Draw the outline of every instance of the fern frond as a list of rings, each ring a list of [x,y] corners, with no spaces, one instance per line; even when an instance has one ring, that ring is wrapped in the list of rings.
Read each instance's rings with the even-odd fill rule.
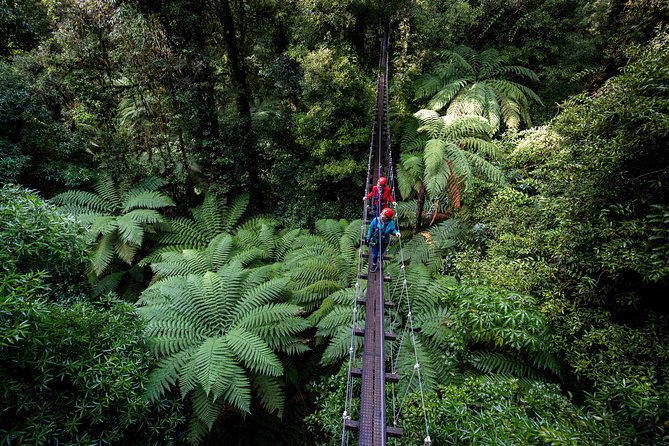
[[[147,225],[153,225],[159,223],[161,223],[165,221],[162,215],[155,210],[151,209],[135,209],[125,214],[124,217],[127,217],[140,224]]]
[[[258,373],[271,376],[280,376],[283,372],[283,367],[278,358],[265,342],[259,336],[247,331],[236,328],[231,330],[224,335],[224,339],[228,348],[235,354],[236,358],[252,371]]]
[[[123,204],[122,212],[127,213],[133,210],[144,209],[159,209],[161,208],[175,206],[175,204],[172,199],[160,192],[154,191],[131,191],[127,196]]]
[[[143,396],[151,402],[159,401],[176,385],[180,370],[188,357],[190,356],[188,352],[181,352],[168,358],[161,358],[151,372]]]
[[[437,361],[433,358],[428,349],[424,346],[419,338],[415,339],[415,343],[412,346],[408,337],[404,337],[406,345],[399,349],[399,356],[394,358],[395,368],[400,374],[400,382],[405,389],[408,385],[409,391],[419,391],[419,381],[424,391],[431,391],[436,389],[437,384],[444,382],[448,382],[448,376],[440,377],[436,365]],[[413,367],[416,363],[416,355],[418,358],[419,368]],[[416,374],[420,373],[421,377],[420,382]],[[443,377],[443,381],[439,379]]]
[[[324,365],[331,365],[342,361],[349,353],[349,349],[351,345],[351,332],[350,327],[341,327],[331,338],[322,356],[320,363]],[[353,336],[353,341],[356,349],[361,349],[362,345],[362,339],[357,336]]]
[[[206,247],[210,240],[208,233],[204,230],[195,222],[186,218],[176,217],[169,220],[169,231],[160,235],[158,239],[159,244],[164,245],[173,245],[191,248],[202,248]]]
[[[136,183],[133,187],[131,191],[132,193],[137,192],[152,191],[156,191],[168,183],[166,179],[159,177],[156,176],[152,177],[146,178]]]
[[[319,323],[320,320],[332,311],[335,307],[335,300],[330,296],[323,299],[318,309],[309,315],[308,320],[310,323],[315,325]]]
[[[96,244],[94,248],[91,267],[96,276],[100,276],[105,272],[112,262],[114,258],[116,239],[114,234],[107,236],[102,236]]]
[[[155,275],[156,279],[172,276],[186,276],[190,274],[202,274],[211,270],[211,266],[206,257],[198,251],[192,250],[185,250],[181,252],[166,252],[162,254],[162,260],[151,264],[151,268]]]
[[[341,327],[345,328],[348,327],[350,335],[350,328],[353,318],[353,314],[351,308],[340,305],[336,307],[321,319],[317,326],[317,335],[327,337],[335,335]]]
[[[264,376],[256,376],[252,378],[253,388],[258,395],[259,396],[261,405],[270,413],[276,412],[278,417],[282,418],[284,407],[284,398],[281,383],[275,378]]]
[[[454,80],[448,84],[441,87],[438,92],[432,96],[427,105],[428,108],[435,111],[439,111],[451,103],[451,102],[462,90],[466,85],[474,80],[471,76],[466,78]]]
[[[95,296],[101,296],[113,291],[117,289],[120,282],[124,279],[126,275],[126,271],[121,271],[119,272],[113,272],[106,275],[100,278],[98,278],[94,285],[93,290]]]
[[[197,318],[199,325],[204,325],[210,332],[215,332],[221,329],[226,322],[225,318],[227,315],[221,301],[220,296],[225,293],[224,288],[223,279],[216,273],[209,271],[202,275],[189,275],[186,280],[186,284],[188,292],[186,297],[189,301],[187,306],[193,309],[193,318]],[[182,303],[185,299],[180,300]]]
[[[242,413],[250,413],[251,393],[251,383],[246,371],[236,363],[230,363],[225,370],[226,374],[226,382],[230,382],[225,388],[221,396],[224,401]]]
[[[493,183],[501,185],[505,183],[505,180],[501,170],[483,158],[473,153],[469,152],[463,152],[464,157],[466,157],[468,161],[466,164],[468,166],[474,166],[488,178]]]
[[[309,327],[309,324],[300,316],[302,309],[296,305],[284,303],[266,305],[259,307],[247,312],[243,318],[239,318],[235,323],[235,326],[247,330],[254,332],[268,342],[272,342],[275,339],[285,339]]]
[[[73,190],[64,192],[53,197],[50,201],[52,203],[59,207],[71,209],[70,213],[76,214],[85,213],[108,214],[114,213],[115,208],[101,197],[93,193],[84,191]]]
[[[243,265],[250,265],[256,261],[260,261],[266,258],[266,253],[263,249],[256,247],[250,247],[237,252],[230,258],[230,262],[237,262]]]
[[[234,246],[234,241],[232,235],[225,233],[221,233],[212,239],[206,249],[206,255],[209,257],[212,270],[217,270],[227,263],[231,261],[232,254]]]
[[[281,301],[285,294],[289,279],[284,277],[279,277],[264,282],[252,288],[247,289],[242,295],[238,305],[238,316],[244,315],[251,310],[266,304]]]
[[[492,69],[488,75],[489,78],[498,77],[503,77],[509,74],[511,74],[522,77],[534,82],[538,82],[539,78],[536,73],[532,70],[528,68],[520,66],[506,65],[508,66],[502,66]]]
[[[230,361],[225,339],[221,337],[207,337],[200,345],[193,358],[196,365],[198,383],[199,383],[207,396],[210,397],[213,389],[213,395],[220,395],[225,387],[225,383],[223,370]]]
[[[277,262],[281,262],[284,258],[287,253],[294,249],[294,245],[301,233],[300,229],[295,229],[291,230],[287,230],[279,234],[279,238],[276,249],[275,256]]]
[[[117,219],[118,231],[121,239],[124,243],[138,247],[142,244],[144,236],[144,231],[142,225],[129,214],[119,216]]]
[[[210,431],[213,425],[220,413],[222,406],[220,401],[215,401],[207,395],[203,389],[198,388],[193,391],[192,398],[193,411],[198,420],[206,426],[206,432]],[[204,436],[200,434],[201,427],[197,427],[195,434],[201,438]],[[193,437],[193,434],[189,428],[189,436]]]
[[[219,304],[221,305],[221,312],[224,316],[225,324],[228,327],[236,315],[236,306],[243,292],[244,285],[244,281],[247,275],[239,262],[231,262],[219,270],[218,274],[221,279],[221,286],[222,292],[225,297]]]
[[[439,139],[432,139],[427,142],[424,150],[423,159],[425,167],[425,175],[430,176],[435,175],[443,169],[445,158],[447,142]]]
[[[315,225],[316,233],[324,238],[329,243],[334,246],[337,246],[341,237],[342,237],[344,229],[341,222],[333,219],[325,219],[316,221]]]
[[[416,82],[415,89],[414,100],[419,100],[429,96],[431,96],[438,92],[441,87],[442,83],[441,77],[437,75],[429,74],[420,77]]]
[[[453,247],[465,239],[466,229],[460,220],[456,219],[449,219],[428,229],[429,232],[432,236],[432,240],[441,248],[445,249]]]
[[[228,206],[227,211],[222,222],[223,230],[229,232],[233,230],[248,207],[249,203],[249,194],[242,194],[234,199],[230,205]]]
[[[101,216],[96,217],[92,223],[90,230],[91,236],[97,239],[98,236],[103,235],[109,235],[113,233],[118,227],[117,217],[113,216]]]
[[[474,353],[470,356],[469,363],[473,365],[476,369],[488,374],[496,374],[510,376],[531,378],[537,380],[545,380],[539,372],[521,359],[511,357],[507,355],[497,352],[481,352]]]
[[[118,189],[110,176],[103,176],[95,183],[94,188],[98,195],[106,205],[105,210],[106,213],[117,213],[122,204],[122,200]]]

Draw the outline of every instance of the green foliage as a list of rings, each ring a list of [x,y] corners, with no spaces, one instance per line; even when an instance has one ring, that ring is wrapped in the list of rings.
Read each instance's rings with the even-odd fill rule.
[[[136,272],[126,267],[134,265],[145,243],[145,236],[157,232],[165,220],[158,210],[175,205],[168,196],[157,190],[166,183],[159,178],[149,178],[128,188],[118,187],[110,177],[103,177],[95,185],[95,193],[77,190],[65,192],[54,197],[51,201],[59,206],[62,211],[76,216],[77,219],[89,227],[89,234],[95,245],[93,250],[91,270],[103,285],[110,285],[103,281],[103,276],[114,276],[125,270],[132,275]],[[112,283],[117,283],[120,278],[116,277]]]
[[[0,260],[4,272],[11,274],[38,274],[44,285],[50,292],[50,299],[60,300],[75,299],[87,293],[88,287],[85,272],[88,264],[87,251],[89,246],[86,240],[84,228],[74,220],[58,212],[33,192],[9,185],[0,188]]]
[[[153,351],[159,360],[157,368],[152,372],[146,394],[151,401],[158,401],[177,383],[182,396],[191,398],[193,412],[188,433],[192,442],[199,442],[212,427],[224,405],[242,413],[250,413],[252,394],[257,396],[261,405],[268,411],[282,414],[284,405],[281,377],[284,369],[278,354],[292,355],[306,351],[308,347],[295,336],[310,325],[299,315],[301,308],[285,303],[287,279],[271,276],[268,269],[245,270],[238,261],[224,266],[216,273],[210,271],[200,275],[174,276],[160,280],[145,290],[141,297],[139,311],[147,321],[146,335]]]
[[[166,230],[157,237],[157,248],[164,250],[193,249],[206,247],[215,237],[225,233],[231,233],[239,224],[240,219],[247,210],[249,202],[249,194],[244,194],[237,197],[228,204],[213,190],[209,190],[205,195],[203,203],[191,210],[192,219],[177,217],[169,219]]]
[[[2,276],[2,281],[0,285],[0,325],[0,352],[9,346],[20,344],[23,339],[30,336],[35,330],[35,320],[47,313],[48,309],[43,300],[48,294],[48,289],[44,284],[44,276],[41,272],[19,274],[12,272],[5,272]]]
[[[0,28],[2,32],[0,39],[0,57],[3,59],[10,58],[25,51],[32,49],[47,32],[49,24],[46,18],[46,9],[44,5],[28,1],[17,1],[12,3],[3,3],[0,7]]]
[[[653,316],[637,327],[622,323],[613,318],[610,313],[603,311],[596,311],[579,308],[578,310],[565,311],[563,326],[556,332],[558,345],[562,347],[566,360],[580,379],[598,386],[612,379],[620,381],[625,379],[655,381],[661,385],[669,372],[669,367],[665,359],[669,354],[669,349],[665,341],[669,335],[669,322],[666,317]]]
[[[77,137],[58,120],[38,92],[36,87],[15,67],[0,61],[0,153],[2,157],[0,164],[0,179],[7,183],[19,183],[42,190],[49,196],[67,186],[71,187],[79,185],[91,176],[89,156],[84,152]]]
[[[293,297],[296,303],[309,312],[313,311],[321,305],[327,297],[353,285],[357,279],[358,271],[359,248],[362,235],[362,223],[359,219],[349,222],[343,220],[317,220],[316,225],[316,235],[301,235],[295,242],[294,249],[285,256],[283,266],[290,278]]]
[[[464,372],[491,375],[508,375],[534,380],[552,380],[562,375],[561,364],[551,345],[551,333],[546,318],[539,312],[535,299],[511,292],[466,284],[457,285],[454,279],[435,275],[422,265],[412,264],[406,268],[406,279],[408,283],[413,326],[417,333],[401,337],[403,344],[392,347],[402,355],[392,360],[405,385],[410,382],[417,354],[424,389],[435,389],[438,384],[462,381]],[[346,358],[351,340],[351,303],[355,295],[352,289],[332,294],[312,317],[317,323],[317,335],[329,340],[322,361],[329,364],[336,363]],[[387,298],[398,304],[398,311],[386,319],[386,330],[399,334],[408,327],[406,298],[398,289],[390,292]],[[385,270],[391,276],[401,276],[398,265],[390,263]],[[359,316],[358,324],[364,327],[364,316]],[[416,339],[416,353],[412,343]],[[413,380],[412,387],[418,384]]]
[[[415,114],[417,119],[408,125],[403,139],[404,148],[398,168],[399,187],[403,196],[409,197],[410,185],[422,178],[430,198],[436,198],[447,193],[451,182],[463,182],[466,189],[476,174],[482,174],[494,182],[499,183],[503,181],[499,170],[485,158],[495,159],[500,155],[495,144],[487,140],[489,126],[485,119],[473,116],[452,117],[442,116],[435,112],[427,110],[421,110]],[[414,180],[408,182],[400,181],[405,178]]]
[[[606,391],[590,397],[583,408],[562,393],[557,385],[538,382],[525,382],[514,377],[468,377],[463,381],[440,386],[434,391],[429,391],[422,395],[417,392],[407,394],[399,418],[399,425],[404,433],[402,438],[394,441],[398,445],[422,444],[426,436],[426,421],[431,444],[464,444],[468,445],[519,444],[587,445],[592,446],[605,444],[624,445],[631,438],[645,444],[662,444],[666,439],[666,428],[660,423],[666,411],[666,398],[642,386],[629,383],[613,385]],[[317,392],[315,412],[304,420],[319,445],[339,445],[342,440],[341,417],[346,386],[346,369],[342,368],[339,374],[311,384]],[[632,425],[620,409],[625,406],[634,406],[639,418]],[[425,406],[427,421],[424,417],[423,402]],[[358,413],[349,414],[355,419]],[[358,407],[355,400],[352,407]]]
[[[643,444],[661,444],[666,441],[667,398],[643,382],[610,382],[598,393],[589,395],[584,405],[578,405],[564,394],[557,385],[537,382],[527,383],[512,377],[469,377],[463,381],[442,386],[422,396],[417,392],[408,394],[398,421],[405,435],[397,441],[398,445],[422,444],[425,437],[425,420],[422,407],[425,402],[430,439],[433,444],[461,444],[474,445],[507,444],[597,445],[607,444],[623,446],[633,440]],[[346,370],[342,369],[340,373],[313,385],[318,391],[316,411],[305,420],[309,429],[322,445],[340,445],[342,431],[341,424],[342,403],[346,386]]]
[[[531,126],[529,107],[532,102],[541,103],[539,97],[530,89],[520,83],[510,80],[515,78],[537,82],[539,77],[531,70],[521,66],[509,65],[508,57],[502,56],[496,49],[488,49],[478,53],[471,48],[464,46],[458,46],[443,55],[447,62],[437,67],[432,74],[425,76],[417,81],[416,99],[431,97],[427,107],[436,111],[445,110],[444,114],[455,117],[472,115],[481,116],[487,120],[491,128],[490,133],[494,134],[499,130],[502,123],[510,129],[518,129],[522,121]]]
[[[22,333],[8,344],[0,346],[0,376],[3,398],[1,403],[3,415],[0,425],[0,439],[6,444],[69,444],[116,443],[144,445],[186,444],[182,434],[184,421],[179,404],[169,397],[158,403],[147,403],[138,391],[146,381],[151,359],[141,337],[142,323],[131,306],[114,303],[108,308],[81,303],[69,308],[39,302],[44,290],[36,278],[28,282],[24,279],[14,280],[13,288],[6,278],[2,288],[3,312],[10,310],[16,318],[22,318]],[[14,300],[14,308],[4,307],[7,297]]]
[[[517,145],[510,155],[510,185],[474,206],[476,219],[488,228],[487,236],[458,257],[458,271],[484,280],[494,286],[537,295],[552,327],[554,346],[568,367],[565,374],[572,389],[589,392],[584,423],[591,436],[579,438],[578,444],[661,444],[666,441],[666,400],[661,397],[666,390],[669,325],[666,314],[667,264],[665,255],[668,158],[664,148],[669,129],[665,118],[669,110],[667,91],[669,38],[662,34],[634,54],[633,62],[595,94],[574,97],[564,105],[563,110],[551,125],[524,132],[510,142]],[[569,444],[571,436],[556,429],[544,428],[542,439],[560,444]],[[506,367],[501,361],[495,366]]]
[[[301,108],[295,116],[294,138],[296,143],[303,147],[300,151],[300,159],[307,155],[312,159],[307,163],[302,162],[299,169],[293,169],[293,173],[297,172],[299,188],[320,193],[315,196],[319,201],[328,198],[332,188],[350,188],[350,178],[362,177],[368,151],[369,127],[369,105],[374,103],[372,92],[372,80],[363,73],[354,55],[349,51],[323,46],[310,51],[305,48],[295,48],[290,55],[299,62],[304,71],[304,76],[301,81],[302,89],[300,100]],[[326,189],[322,184],[329,184]]]

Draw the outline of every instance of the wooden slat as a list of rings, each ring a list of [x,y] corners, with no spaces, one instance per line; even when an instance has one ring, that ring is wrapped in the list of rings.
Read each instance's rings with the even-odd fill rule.
[[[385,380],[388,382],[398,383],[399,381],[399,375],[396,373],[385,373]],[[352,368],[351,371],[351,375],[352,377],[361,378],[362,376],[362,369],[360,368]]]
[[[403,435],[403,429],[401,428],[386,426],[386,436],[393,438],[401,438]],[[353,431],[358,431],[360,425],[359,421],[355,420],[346,419],[344,422],[344,426],[346,430]]]
[[[396,341],[397,340],[397,336],[395,333],[391,332],[385,332],[384,335],[384,339],[392,341]],[[364,337],[365,335],[365,329],[357,328],[356,327],[353,331],[354,336]]]
[[[387,308],[393,308],[397,305],[393,302],[391,301],[384,301],[384,307]],[[366,305],[366,299],[359,298],[355,300],[358,305]]]

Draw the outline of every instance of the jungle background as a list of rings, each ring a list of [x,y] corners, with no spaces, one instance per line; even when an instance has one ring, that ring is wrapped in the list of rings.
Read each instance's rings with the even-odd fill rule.
[[[137,444],[340,445],[346,354],[342,333],[351,330],[346,305],[353,289],[377,75],[381,33],[386,20],[390,29],[389,108],[399,222],[417,326],[431,436],[434,444],[660,445],[669,443],[669,70],[669,3],[662,0],[126,0],[1,0],[0,5],[0,351],[0,440],[7,445]],[[410,388],[400,444],[423,444],[420,395]]]

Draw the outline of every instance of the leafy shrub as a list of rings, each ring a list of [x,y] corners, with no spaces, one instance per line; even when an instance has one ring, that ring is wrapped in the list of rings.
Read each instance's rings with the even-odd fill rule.
[[[52,298],[57,300],[79,298],[88,290],[86,272],[88,265],[87,245],[84,228],[73,219],[58,213],[55,208],[47,204],[33,192],[9,185],[0,189],[0,259],[4,272],[13,272],[24,274],[42,272],[43,285],[49,288]]]
[[[169,398],[157,404],[149,404],[140,395],[147,378],[152,358],[141,337],[143,325],[131,305],[112,303],[108,309],[83,303],[67,308],[54,304],[40,303],[39,296],[43,289],[37,278],[26,283],[23,277],[15,276],[4,282],[2,290],[3,302],[11,301],[15,304],[11,310],[22,331],[7,345],[0,344],[0,389],[5,398],[1,399],[0,442],[7,444],[134,444],[138,445],[185,444],[181,434],[184,430],[180,406]],[[3,307],[3,323],[7,317]]]

